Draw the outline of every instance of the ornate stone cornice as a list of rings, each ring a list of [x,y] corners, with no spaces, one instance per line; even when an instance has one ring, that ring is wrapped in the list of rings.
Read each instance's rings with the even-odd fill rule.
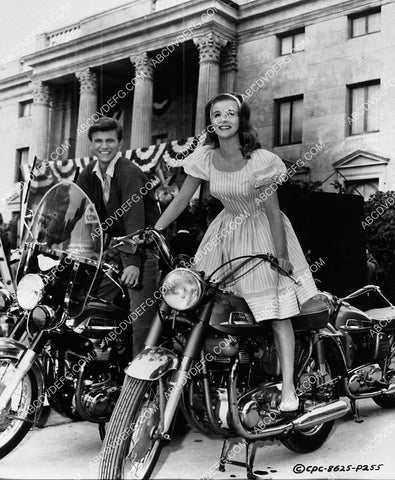
[[[49,86],[50,85],[45,84],[42,82],[33,82],[32,85],[33,100],[34,104],[39,104],[49,106],[51,99],[51,90]]]
[[[219,35],[213,32],[208,32],[207,34],[193,38],[193,41],[197,47],[199,51],[199,57],[200,63],[206,62],[209,63],[219,63],[220,59],[221,52],[227,43],[227,40]]]
[[[86,68],[82,70],[75,73],[76,76],[80,83],[80,93],[87,92],[91,92],[96,93],[97,91],[97,77],[96,73],[89,68]]]
[[[136,77],[138,76],[142,76],[147,79],[152,80],[153,78],[153,69],[154,71],[153,65],[152,58],[148,56],[148,52],[143,52],[136,54],[129,57],[131,62],[135,68],[135,73]]]
[[[222,72],[229,71],[237,71],[238,67],[237,48],[237,41],[233,41],[228,43],[228,45],[222,50],[220,60],[220,68]]]

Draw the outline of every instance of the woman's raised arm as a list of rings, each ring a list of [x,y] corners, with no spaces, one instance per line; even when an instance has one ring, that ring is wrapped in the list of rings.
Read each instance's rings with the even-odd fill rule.
[[[193,195],[202,181],[202,179],[198,178],[188,175],[185,180],[180,191],[174,199],[166,209],[157,222],[155,226],[156,229],[160,230],[164,229],[174,221],[178,218],[178,217],[185,209],[188,205]]]

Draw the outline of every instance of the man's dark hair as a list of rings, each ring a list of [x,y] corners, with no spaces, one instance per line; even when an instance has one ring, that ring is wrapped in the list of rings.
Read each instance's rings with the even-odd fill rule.
[[[123,129],[121,124],[116,120],[112,118],[104,116],[98,120],[89,128],[88,133],[88,137],[91,142],[93,133],[101,131],[105,131],[106,132],[114,130],[116,131],[117,136],[119,143],[123,138]]]

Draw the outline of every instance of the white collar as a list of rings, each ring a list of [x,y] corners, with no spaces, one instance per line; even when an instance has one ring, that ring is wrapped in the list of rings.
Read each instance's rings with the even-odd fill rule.
[[[185,229],[181,229],[177,231],[177,235],[179,233],[185,233],[189,234],[191,233],[187,230]]]
[[[121,152],[118,152],[114,158],[112,159],[107,168],[105,173],[111,177],[112,179],[114,175],[115,166],[118,160],[121,156]],[[99,164],[99,160],[97,159],[96,163],[91,171],[96,173],[100,180],[104,180],[103,179]]]

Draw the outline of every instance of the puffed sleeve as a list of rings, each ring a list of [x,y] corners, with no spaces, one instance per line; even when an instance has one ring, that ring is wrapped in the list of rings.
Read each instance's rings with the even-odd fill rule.
[[[253,152],[252,163],[253,161],[253,171],[251,176],[251,180],[255,188],[268,185],[273,183],[277,183],[281,184],[286,178],[286,167],[280,157],[273,153],[262,149],[258,149]]]
[[[210,174],[210,166],[213,149],[208,144],[203,146],[199,146],[187,157],[185,159],[182,165],[186,174],[205,180],[209,180]]]

